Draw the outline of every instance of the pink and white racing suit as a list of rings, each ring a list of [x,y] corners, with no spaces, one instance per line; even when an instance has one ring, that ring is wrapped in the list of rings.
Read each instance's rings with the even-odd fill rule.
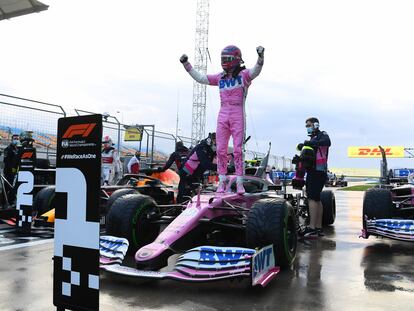
[[[101,185],[111,185],[115,184],[116,180],[119,176],[121,172],[121,164],[118,153],[113,147],[107,149],[103,149],[101,155],[101,160],[102,164],[101,169]]]
[[[186,62],[184,66],[194,80],[202,84],[219,86],[221,105],[217,121],[216,137],[217,151],[217,162],[219,175],[225,175],[227,172],[227,153],[230,136],[233,136],[235,171],[237,176],[242,176],[244,172],[243,145],[245,137],[245,103],[247,92],[252,80],[260,74],[263,65],[257,63],[253,68],[243,70],[235,77],[229,77],[223,72],[216,74],[208,75],[202,74],[193,69],[190,63]]]

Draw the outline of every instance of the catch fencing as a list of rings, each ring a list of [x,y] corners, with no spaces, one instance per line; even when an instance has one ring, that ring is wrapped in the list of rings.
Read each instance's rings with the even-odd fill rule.
[[[52,164],[55,164],[56,156],[56,145],[57,123],[59,118],[71,115],[84,115],[94,113],[92,112],[79,109],[74,109],[74,113],[67,113],[62,106],[25,98],[4,94],[0,94],[0,152],[10,143],[13,134],[19,134],[24,131],[32,131],[39,158],[48,158]],[[182,136],[156,130],[154,124],[144,125],[137,125],[123,124],[114,116],[104,113],[103,116],[103,135],[108,135],[112,138],[113,142],[123,158],[132,156],[136,150],[141,151],[141,159],[148,164],[157,163],[165,161],[169,154],[174,151],[176,142],[181,141],[188,147],[192,146],[192,141],[190,137]],[[274,167],[280,170],[293,170],[291,159],[281,156],[271,155],[269,158],[269,166]],[[142,140],[133,142],[124,141],[125,133],[130,126],[139,127],[142,131]],[[246,159],[264,158],[265,154],[260,152],[247,150],[245,156]]]
[[[62,106],[34,100],[5,94],[0,94],[0,149],[3,150],[10,142],[13,134],[20,134],[24,131],[31,131],[33,136],[37,150],[38,157],[47,158],[54,162],[56,155],[56,144],[57,122],[58,119],[67,115]]]

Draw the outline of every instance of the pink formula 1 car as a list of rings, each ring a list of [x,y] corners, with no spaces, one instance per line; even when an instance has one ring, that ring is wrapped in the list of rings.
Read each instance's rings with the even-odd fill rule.
[[[120,197],[113,203],[107,218],[107,236],[101,236],[101,268],[107,272],[139,278],[154,279],[170,279],[194,282],[199,282],[244,277],[251,278],[252,285],[264,286],[283,268],[289,267],[295,259],[297,243],[297,223],[295,211],[288,196],[277,195],[275,186],[263,179],[248,175],[244,179],[245,194],[239,196],[236,192],[236,176],[228,176],[228,193],[200,192],[185,205],[158,206],[152,198],[139,194],[130,194]],[[135,255],[135,268],[121,264],[127,252]]]

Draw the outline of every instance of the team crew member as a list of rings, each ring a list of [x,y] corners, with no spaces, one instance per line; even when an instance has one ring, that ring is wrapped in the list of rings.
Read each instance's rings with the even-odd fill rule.
[[[233,137],[235,170],[237,177],[237,193],[241,194],[244,193],[243,180],[242,176],[244,172],[243,165],[243,143],[245,139],[245,101],[248,89],[252,80],[256,78],[261,72],[264,61],[264,48],[260,46],[256,48],[258,55],[258,59],[256,64],[252,69],[247,69],[243,66],[242,54],[239,48],[233,45],[224,48],[221,53],[221,63],[224,71],[217,74],[207,75],[202,74],[196,71],[188,61],[187,55],[182,55],[180,61],[193,79],[202,84],[219,86],[221,105],[217,122],[217,162],[219,177],[219,183],[217,192],[224,192],[226,185],[227,163],[227,153],[230,136]]]
[[[306,120],[306,128],[309,137],[310,135],[310,140],[306,140],[303,144],[314,149],[316,157],[315,163],[311,168],[307,169],[306,184],[306,188],[309,205],[310,222],[309,227],[305,228],[301,234],[305,237],[317,237],[322,235],[322,226],[323,208],[321,200],[321,193],[327,178],[328,164],[327,166],[329,149],[331,145],[331,141],[328,135],[325,131],[320,131],[319,126],[319,120],[313,117]]]
[[[6,192],[9,199],[14,199],[11,198],[12,194],[12,188],[19,164],[19,151],[18,147],[19,141],[19,135],[14,134],[10,143],[4,150],[4,167],[3,172],[4,176],[8,183],[6,186]]]
[[[191,195],[191,190],[193,189],[194,183],[200,183],[204,172],[207,170],[217,170],[217,165],[213,163],[216,153],[216,133],[210,133],[208,137],[200,142],[200,143],[193,148],[186,161],[179,173],[180,179],[178,190],[177,202],[180,203],[185,201],[185,196]]]
[[[138,174],[140,170],[140,153],[138,150],[134,155],[129,161],[127,167],[128,173],[133,174]]]
[[[178,141],[176,144],[175,150],[170,156],[168,160],[161,170],[165,171],[170,168],[174,162],[179,172],[182,168],[186,160],[187,156],[189,152],[189,149],[185,146],[184,145],[182,141]]]
[[[110,136],[105,136],[103,140],[103,147],[101,155],[102,162],[101,175],[102,185],[113,185],[121,172],[121,164],[118,153],[113,146],[114,145]]]

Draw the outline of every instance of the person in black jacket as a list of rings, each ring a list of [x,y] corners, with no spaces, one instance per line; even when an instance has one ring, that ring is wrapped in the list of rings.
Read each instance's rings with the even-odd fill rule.
[[[177,171],[180,171],[182,169],[185,162],[187,158],[188,152],[189,154],[189,149],[185,146],[184,145],[182,141],[177,141],[175,151],[171,154],[168,160],[161,170],[165,171],[170,168],[174,162],[177,168]]]
[[[19,142],[19,135],[16,134],[12,135],[12,140],[8,147],[4,148],[4,167],[3,172],[4,176],[8,183],[6,183],[6,192],[8,196],[10,202],[12,202],[14,198],[12,198],[12,188],[19,164],[19,159],[20,159],[18,146]]]
[[[186,161],[179,173],[180,177],[180,182],[178,187],[178,191],[177,202],[180,203],[185,201],[185,196],[189,196],[194,187],[193,183],[200,183],[203,175],[206,170],[210,170],[217,171],[217,164],[214,164],[213,161],[216,155],[216,137],[215,133],[210,133],[208,137],[200,142],[200,143],[193,148],[188,156]]]
[[[322,236],[322,226],[323,208],[321,200],[321,193],[327,179],[329,146],[331,146],[331,141],[329,136],[326,132],[319,129],[319,120],[314,117],[306,119],[306,127],[308,135],[310,139],[305,141],[302,145],[313,148],[315,155],[315,160],[313,165],[305,171],[307,172],[306,180],[306,189],[309,206],[309,210],[310,222],[309,227],[305,228],[300,234],[305,237],[315,237]]]

